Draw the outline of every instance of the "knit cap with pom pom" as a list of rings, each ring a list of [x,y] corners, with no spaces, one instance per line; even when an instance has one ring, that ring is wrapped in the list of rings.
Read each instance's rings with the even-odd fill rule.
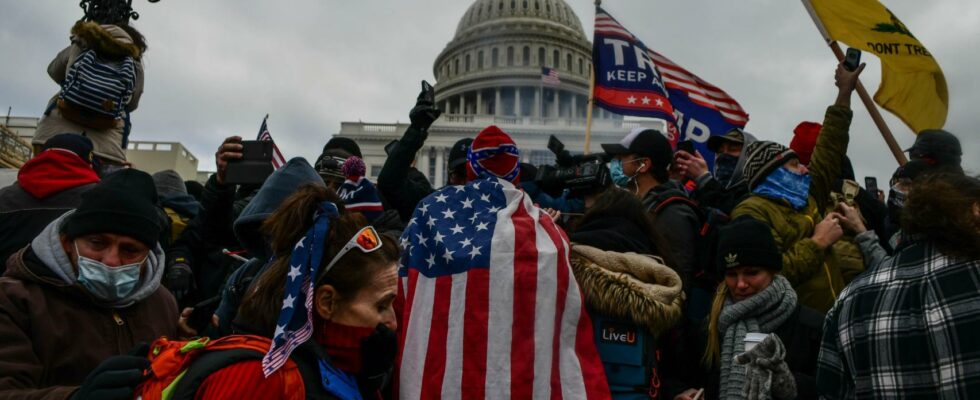
[[[341,168],[342,174],[348,179],[355,181],[360,177],[365,176],[366,172],[366,166],[363,160],[359,157],[355,156],[350,156],[344,163]]]

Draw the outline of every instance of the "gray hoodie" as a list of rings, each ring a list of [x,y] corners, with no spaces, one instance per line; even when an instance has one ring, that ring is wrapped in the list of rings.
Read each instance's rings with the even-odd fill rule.
[[[71,210],[49,224],[31,243],[31,248],[35,254],[52,273],[66,283],[73,285],[77,284],[78,274],[67,254],[62,247],[60,240],[60,228],[67,216],[75,211]],[[162,248],[158,243],[155,248],[150,252],[145,262],[145,269],[142,274],[136,288],[131,294],[120,300],[105,304],[106,306],[114,308],[125,308],[152,295],[160,286],[164,272],[165,256]]]

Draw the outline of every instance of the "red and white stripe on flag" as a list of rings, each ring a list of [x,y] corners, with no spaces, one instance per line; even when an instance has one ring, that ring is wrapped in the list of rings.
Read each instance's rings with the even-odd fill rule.
[[[542,83],[550,85],[560,85],[561,83],[558,70],[553,68],[542,67]]]
[[[668,88],[684,91],[693,102],[705,107],[717,110],[725,120],[733,124],[743,126],[748,122],[748,115],[734,99],[721,89],[703,80],[696,75],[681,67],[662,55],[652,50],[648,53],[656,63],[665,84]]]
[[[258,140],[263,141],[273,141],[272,148],[273,152],[272,163],[273,167],[277,170],[284,165],[286,161],[283,156],[268,130],[264,129],[260,134]]]
[[[595,347],[591,322],[585,310],[582,295],[572,273],[569,261],[569,240],[548,215],[535,206],[525,194],[511,185],[504,189],[508,206],[498,211],[491,244],[489,268],[474,268],[466,272],[428,278],[412,267],[399,285],[399,300],[403,305],[398,390],[400,399],[609,399],[610,395],[602,364]]]

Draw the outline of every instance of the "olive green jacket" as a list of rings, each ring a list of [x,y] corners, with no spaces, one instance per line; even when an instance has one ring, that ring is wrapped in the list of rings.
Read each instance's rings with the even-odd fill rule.
[[[781,272],[796,289],[801,304],[825,313],[831,308],[837,295],[845,285],[841,272],[839,261],[832,248],[821,250],[811,238],[815,225],[822,220],[822,210],[826,210],[831,200],[830,194],[841,173],[841,168],[849,140],[848,131],[853,112],[847,107],[829,106],[826,112],[824,123],[808,168],[812,181],[807,205],[799,211],[792,208],[786,200],[752,194],[732,211],[732,218],[748,215],[770,226],[776,242],[783,253],[783,268]]]

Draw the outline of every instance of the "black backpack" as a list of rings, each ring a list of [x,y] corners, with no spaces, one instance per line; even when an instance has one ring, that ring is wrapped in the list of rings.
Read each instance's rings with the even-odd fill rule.
[[[709,207],[702,207],[694,200],[684,196],[676,195],[671,195],[658,200],[653,206],[651,211],[655,215],[667,208],[673,206],[686,206],[693,210],[698,218],[699,227],[695,245],[695,252],[696,256],[694,272],[685,307],[685,315],[690,319],[697,321],[707,317],[709,313],[714,292],[723,278],[715,269],[719,229],[731,220],[730,216],[718,209]]]

